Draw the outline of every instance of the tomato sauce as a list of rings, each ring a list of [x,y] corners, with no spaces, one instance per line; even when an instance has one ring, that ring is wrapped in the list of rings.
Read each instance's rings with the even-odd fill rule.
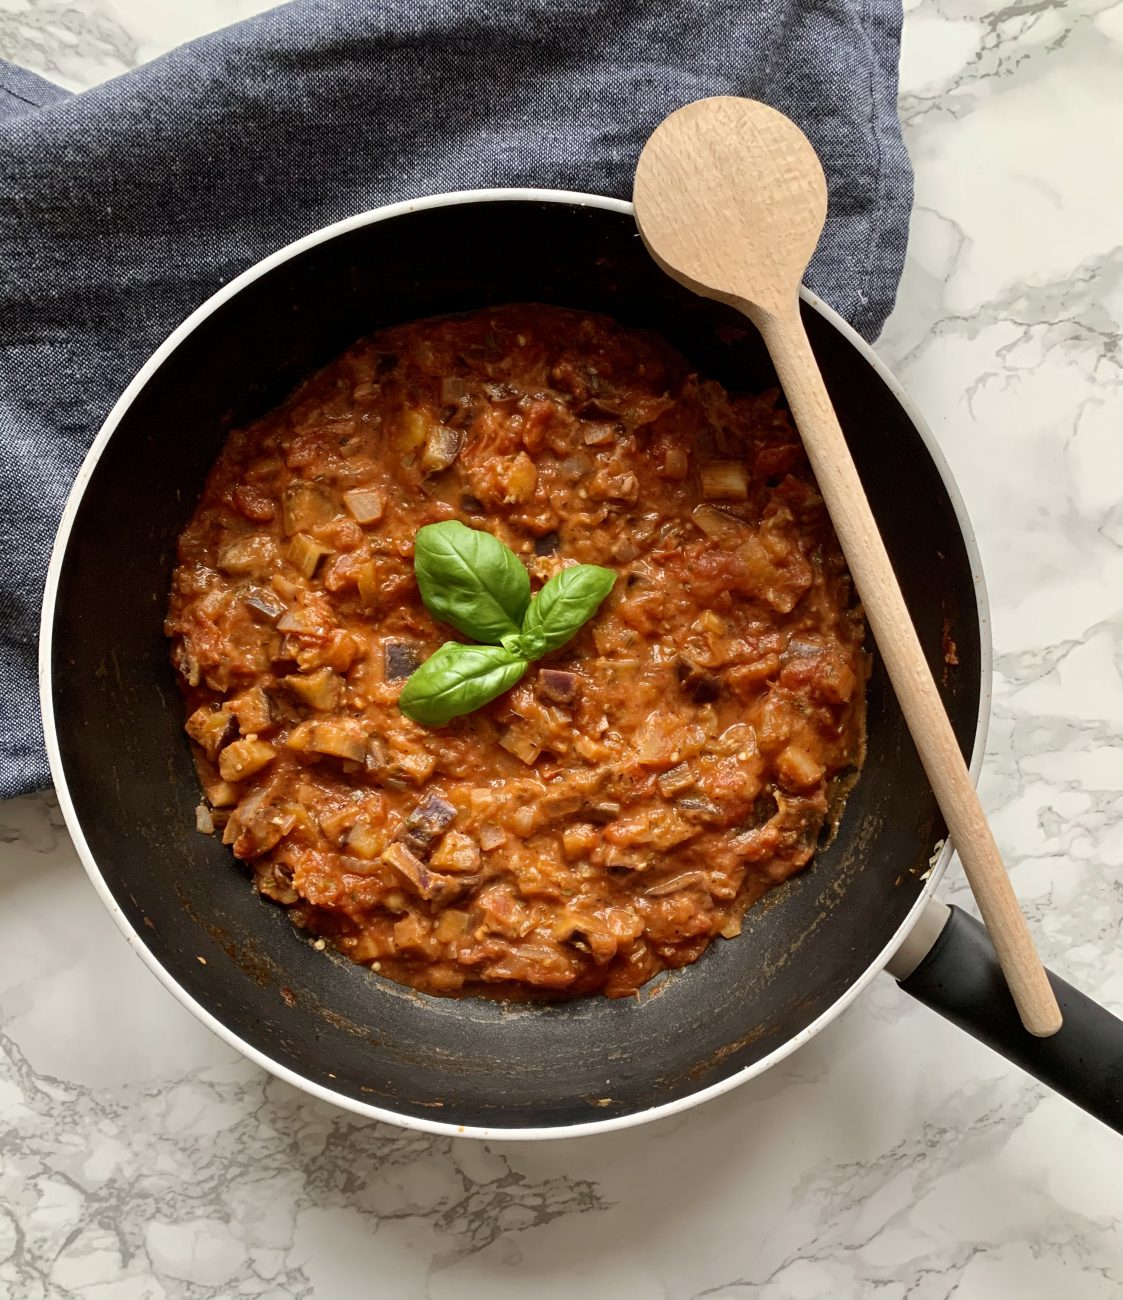
[[[251,866],[257,890],[284,905],[309,936],[390,977],[431,993],[490,992],[506,996],[629,995],[662,970],[696,961],[715,937],[737,935],[745,908],[809,862],[864,754],[865,625],[825,509],[779,394],[736,395],[701,377],[663,341],[603,317],[538,305],[517,305],[394,327],[359,342],[259,422],[231,434],[180,542],[167,619],[204,794],[197,819]],[[535,589],[566,564],[603,564],[619,574],[613,593],[570,643],[534,664],[516,687],[479,710],[433,730],[404,717],[396,703],[408,674],[455,632],[434,622],[421,603],[412,568],[413,539],[420,526],[449,518],[490,531],[524,559]]]

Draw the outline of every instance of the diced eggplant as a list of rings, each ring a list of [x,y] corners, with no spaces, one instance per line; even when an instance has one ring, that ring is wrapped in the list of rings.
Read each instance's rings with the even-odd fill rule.
[[[318,719],[312,718],[301,723],[290,731],[284,742],[287,748],[300,752],[316,753],[343,759],[350,762],[363,763],[367,755],[367,742],[360,723],[353,719]]]
[[[281,679],[289,691],[310,707],[327,712],[337,709],[341,702],[344,682],[341,677],[328,667],[323,667],[309,674],[292,674]]]
[[[266,692],[260,687],[254,686],[228,701],[228,707],[237,720],[239,729],[243,735],[256,734],[269,729],[274,722],[272,702]]]
[[[367,751],[364,761],[365,769],[369,775],[376,775],[386,768],[388,761],[388,747],[384,738],[378,735],[372,735],[369,740]]]
[[[601,843],[600,833],[591,825],[584,823],[578,823],[566,827],[562,833],[563,851],[567,860],[574,860],[586,857]]]
[[[352,719],[319,720],[312,724],[307,741],[307,748],[313,752],[363,764],[368,753],[367,739],[358,723]]]
[[[237,718],[224,706],[217,709],[204,706],[192,712],[185,725],[187,733],[203,750],[213,762],[221,748],[238,734]]]
[[[283,526],[285,535],[290,537],[331,520],[339,513],[336,497],[330,489],[319,483],[299,480],[287,484],[283,494]]]
[[[367,821],[360,819],[351,827],[346,836],[345,847],[347,854],[368,861],[372,860],[380,855],[385,846],[386,836],[372,828]]]
[[[543,557],[550,556],[556,553],[560,544],[560,536],[557,530],[552,530],[535,539],[534,547],[536,555]]]
[[[331,549],[304,533],[297,533],[292,539],[288,548],[288,559],[295,569],[307,580],[311,580],[323,559],[331,553]]]
[[[343,492],[343,503],[354,520],[360,524],[368,524],[377,522],[383,517],[384,503],[381,492],[371,487],[362,487]]]
[[[219,779],[204,782],[204,792],[212,809],[229,808],[238,802],[239,792],[237,787],[226,781]]]
[[[172,655],[175,666],[183,677],[187,685],[193,688],[198,686],[201,676],[201,668],[197,657],[183,640],[177,640],[173,648]]]
[[[275,749],[267,743],[259,740],[251,740],[247,738],[235,741],[225,747],[219,757],[219,773],[225,781],[236,782],[252,776],[272,762],[276,755]]]
[[[591,803],[583,809],[583,816],[587,821],[598,824],[606,824],[616,819],[620,815],[621,805],[615,801],[604,800]]]
[[[251,534],[228,543],[220,550],[216,562],[219,569],[230,576],[264,575],[271,566],[276,552],[275,543],[270,536],[262,534]]]
[[[326,628],[324,612],[314,604],[301,606],[297,605],[291,606],[277,622],[276,627],[280,631],[319,639],[325,637],[330,623]]]
[[[275,624],[280,617],[286,612],[286,605],[276,594],[264,588],[258,587],[249,587],[246,592],[244,603],[255,617],[269,624]]]
[[[260,856],[275,847],[297,824],[299,811],[289,807],[280,807],[273,803],[266,790],[260,790],[242,802],[231,816],[224,832],[224,842],[232,844],[235,856],[242,860],[249,860]]]
[[[581,808],[584,802],[583,798],[580,794],[563,792],[547,794],[541,801],[541,807],[544,814],[549,818],[567,817],[576,812]]]
[[[699,673],[684,684],[692,701],[698,704],[707,704],[715,702],[721,696],[722,684],[720,678],[712,674],[706,673]]]
[[[328,839],[337,846],[346,839],[347,834],[360,815],[362,810],[360,806],[352,804],[321,814],[318,818],[319,828]]]
[[[407,817],[399,836],[400,840],[412,851],[421,856],[426,856],[455,819],[457,814],[456,808],[441,796],[431,794],[424,797]]]
[[[676,663],[676,674],[686,693],[696,704],[714,703],[722,693],[722,683],[719,677],[705,671],[685,657],[681,655]]]
[[[420,665],[421,659],[420,649],[416,642],[389,640],[384,643],[383,651],[384,665],[384,677],[387,682],[407,679]]]
[[[579,679],[576,673],[558,669],[544,668],[539,671],[536,681],[536,691],[539,696],[551,702],[563,705],[572,705],[577,698],[579,687]]]
[[[377,783],[387,788],[401,790],[411,785],[422,786],[432,773],[436,764],[436,759],[426,751],[420,751],[394,754],[375,774]]]
[[[684,762],[664,773],[657,778],[657,784],[661,793],[666,799],[691,788],[697,783],[688,763]]]
[[[290,865],[273,862],[258,874],[256,883],[259,892],[282,904],[289,905],[298,902],[299,896],[293,885],[293,872]]]
[[[442,913],[435,930],[435,936],[440,942],[449,944],[454,943],[468,933],[472,923],[471,915],[467,912],[451,909]]]
[[[381,860],[393,868],[412,892],[419,897],[440,906],[452,902],[471,890],[478,877],[455,877],[432,871],[402,841],[395,841],[382,853]]]
[[[463,439],[462,433],[445,425],[435,425],[430,430],[426,438],[420,461],[420,467],[424,473],[429,474],[440,472],[450,467],[458,457]]]
[[[697,527],[709,537],[728,537],[737,533],[744,533],[745,524],[733,515],[713,505],[703,503],[695,507],[691,514],[691,518]]]
[[[458,873],[468,873],[477,871],[480,865],[481,853],[480,845],[468,836],[455,830],[448,830],[434,851],[430,860],[432,867],[443,872]]]
[[[713,823],[721,821],[723,816],[722,811],[714,802],[702,795],[693,795],[676,800],[675,807],[680,816],[688,820],[706,823]]]
[[[467,515],[481,515],[485,513],[485,508],[483,502],[474,494],[466,492],[462,494],[460,501],[460,507]]]

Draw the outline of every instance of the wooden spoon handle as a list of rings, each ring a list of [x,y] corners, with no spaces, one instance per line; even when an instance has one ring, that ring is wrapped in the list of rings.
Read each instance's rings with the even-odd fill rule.
[[[766,313],[754,307],[745,309],[763,336],[781,382],[897,698],[957,850],[1025,1028],[1038,1037],[1053,1035],[1063,1019],[949,722],[802,323],[797,302],[784,314]]]

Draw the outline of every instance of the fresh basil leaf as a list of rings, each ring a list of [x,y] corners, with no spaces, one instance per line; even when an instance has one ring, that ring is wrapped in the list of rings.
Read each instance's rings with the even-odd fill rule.
[[[530,633],[521,632],[504,636],[501,641],[501,645],[512,654],[530,661],[540,657],[548,651],[545,639],[540,632]]]
[[[515,554],[491,533],[470,528],[458,521],[447,521],[422,527],[415,536],[414,569],[424,604],[434,618],[449,624],[474,640],[498,644],[504,636],[518,633],[530,600],[530,582],[527,570]]]
[[[474,711],[515,685],[527,669],[527,661],[496,645],[469,645],[447,641],[409,677],[399,699],[399,709],[413,720],[428,726],[440,726],[454,718]]]
[[[534,597],[525,615],[522,631],[525,645],[535,649],[528,657],[536,658],[563,645],[590,619],[613,588],[617,575],[614,570],[592,565],[578,565],[561,570],[551,578]]]

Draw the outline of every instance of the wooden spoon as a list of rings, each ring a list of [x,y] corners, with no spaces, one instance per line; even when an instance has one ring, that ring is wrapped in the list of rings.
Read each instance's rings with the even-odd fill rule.
[[[789,119],[763,103],[732,97],[716,97],[691,103],[668,117],[647,142],[636,170],[634,201],[640,234],[656,262],[673,278],[700,295],[728,303],[750,319],[762,335],[786,395],[898,700],[966,873],[1026,1029],[1039,1037],[1060,1029],[1061,1015],[936,688],[801,321],[798,295],[803,274],[818,241],[827,212],[827,189],[823,171],[809,141]]]

